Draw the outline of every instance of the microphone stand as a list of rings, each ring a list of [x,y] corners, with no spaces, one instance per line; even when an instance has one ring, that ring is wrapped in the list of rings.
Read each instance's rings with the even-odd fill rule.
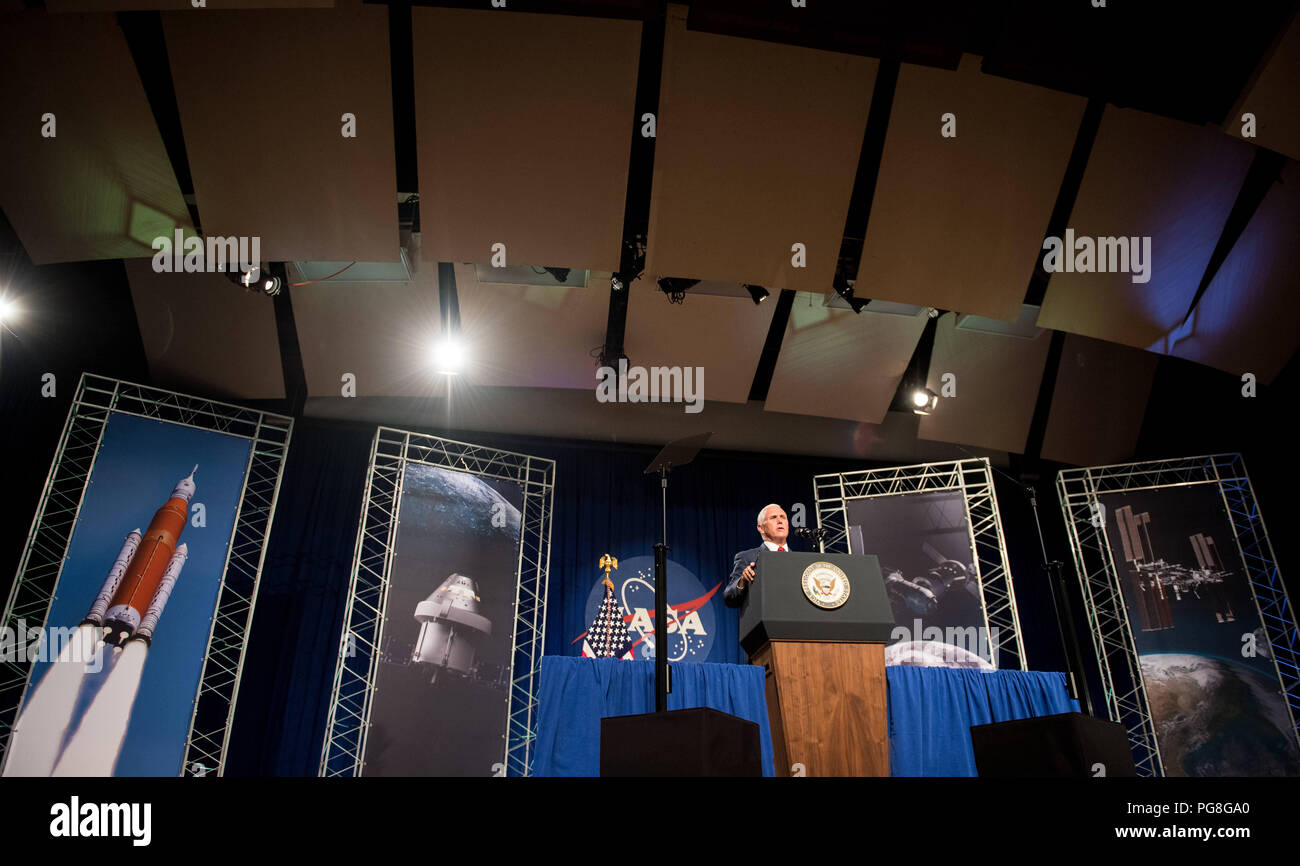
[[[1095,716],[1090,694],[1085,678],[1081,687],[1076,681],[1076,670],[1082,680],[1082,654],[1072,616],[1062,562],[1058,560],[1049,560],[1040,521],[1035,488],[1026,483],[1022,488],[1029,500],[1034,516],[1044,566],[1049,576],[1054,612],[1060,626],[1062,646],[1066,658],[1068,679],[1071,697],[1082,702],[1085,715]]]
[[[824,553],[824,538],[826,534],[826,528],[819,526],[812,529],[802,527],[794,529],[793,533],[799,537],[810,541],[816,544],[819,553]]]

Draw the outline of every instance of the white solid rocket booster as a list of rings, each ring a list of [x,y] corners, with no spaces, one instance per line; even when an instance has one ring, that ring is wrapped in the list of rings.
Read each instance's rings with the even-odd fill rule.
[[[176,549],[167,566],[159,585],[146,608],[144,615],[135,633],[135,637],[147,641],[151,641],[153,632],[188,557],[188,549],[186,544],[182,543]]]
[[[102,626],[105,613],[142,539],[142,532],[137,528],[127,535],[122,548],[110,571],[106,580],[84,621]]]

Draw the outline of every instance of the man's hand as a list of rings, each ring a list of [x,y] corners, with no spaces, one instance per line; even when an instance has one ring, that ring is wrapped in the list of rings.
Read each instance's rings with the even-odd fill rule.
[[[754,580],[756,572],[754,567],[756,563],[752,562],[744,569],[741,576],[743,582],[748,583],[752,582]]]

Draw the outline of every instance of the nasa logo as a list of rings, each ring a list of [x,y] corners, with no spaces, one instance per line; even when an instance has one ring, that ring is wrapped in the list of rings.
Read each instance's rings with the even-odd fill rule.
[[[668,662],[707,661],[714,642],[715,616],[712,598],[721,588],[721,583],[706,590],[696,576],[675,561],[667,560],[668,595],[667,658]],[[654,556],[641,556],[620,561],[618,570],[611,572],[610,577],[615,586],[614,595],[620,606],[626,626],[634,644],[633,651],[636,659],[655,658],[654,599]],[[602,575],[595,583],[585,605],[584,622],[588,624],[594,621],[605,592]],[[571,642],[577,646],[586,635],[585,631]]]
[[[805,595],[813,604],[824,609],[834,609],[843,605],[848,599],[850,592],[850,585],[847,576],[841,569],[829,562],[819,561],[809,565],[802,574],[801,584]]]

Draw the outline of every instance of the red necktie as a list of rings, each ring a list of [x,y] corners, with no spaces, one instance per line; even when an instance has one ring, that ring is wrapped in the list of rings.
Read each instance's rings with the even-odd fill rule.
[[[777,551],[780,552],[785,552],[785,550],[784,546],[778,546]]]

